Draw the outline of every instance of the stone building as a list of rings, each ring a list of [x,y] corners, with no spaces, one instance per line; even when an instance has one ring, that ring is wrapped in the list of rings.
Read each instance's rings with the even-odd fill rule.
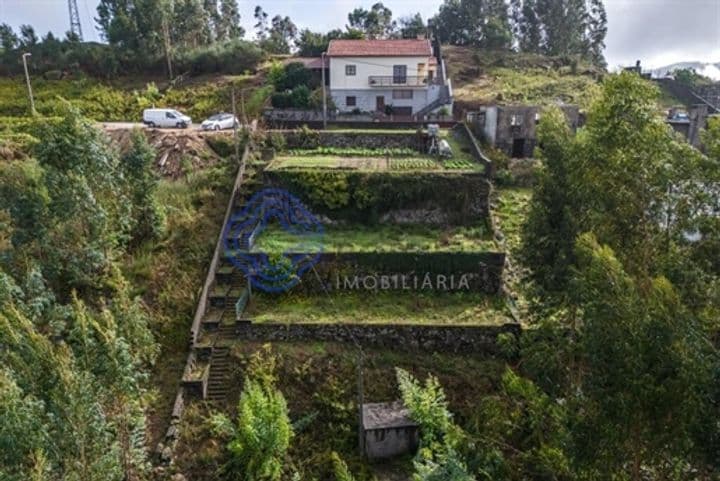
[[[362,421],[364,445],[364,452],[369,460],[385,459],[409,453],[416,451],[419,445],[419,432],[418,425],[409,416],[409,410],[399,401],[388,403],[365,403],[362,407]]]
[[[508,155],[514,158],[523,158],[532,157],[537,141],[536,129],[541,116],[542,107],[522,105],[512,106],[495,106],[482,106],[478,111],[467,113],[467,120],[475,134],[489,144],[503,151]],[[565,114],[571,128],[574,132],[581,124],[581,118],[579,107],[569,105],[560,107]]]

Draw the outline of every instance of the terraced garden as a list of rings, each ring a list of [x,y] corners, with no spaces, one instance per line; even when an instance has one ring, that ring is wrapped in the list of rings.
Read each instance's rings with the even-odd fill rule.
[[[501,325],[513,321],[502,297],[468,292],[425,292],[407,291],[402,293],[381,291],[371,292],[334,292],[330,294],[309,296],[291,293],[280,296],[257,293],[253,296],[243,316],[258,323],[268,322],[281,323],[314,323],[319,324],[338,323],[447,325]]]
[[[323,235],[316,239],[303,238],[302,242],[315,241],[322,245],[323,251],[330,252],[458,252],[481,251],[497,251],[498,247],[495,243],[489,228],[484,222],[473,226],[435,226],[419,224],[404,225],[394,224],[384,224],[371,227],[360,225],[351,225],[341,224],[326,226]],[[298,242],[299,238],[282,229],[279,225],[271,224],[258,237],[252,250],[257,252],[276,253],[290,252]]]
[[[437,155],[429,155],[413,148],[404,147],[386,148],[376,148],[319,146],[311,148],[295,148],[280,152],[268,168],[272,169],[338,169],[409,171],[455,170],[463,171],[482,172],[484,167],[475,160],[470,153],[469,147],[464,139],[447,130],[442,130],[440,137],[449,143],[453,153],[452,157],[444,158]],[[401,134],[407,135],[408,131]]]

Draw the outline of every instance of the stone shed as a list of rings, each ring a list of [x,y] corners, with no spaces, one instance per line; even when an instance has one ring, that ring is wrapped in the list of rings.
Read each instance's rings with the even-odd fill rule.
[[[415,452],[419,445],[419,427],[409,416],[409,411],[401,401],[386,403],[369,403],[363,404],[363,428],[364,452],[369,460],[380,460]]]
[[[502,150],[509,156],[516,158],[525,158],[532,157],[537,141],[536,129],[541,116],[542,107],[525,105],[505,106],[494,105],[490,106],[483,106],[477,111],[467,113],[468,123],[475,134],[489,144]],[[581,125],[581,117],[579,107],[570,105],[565,105],[560,107],[567,119],[570,128],[574,131]]]

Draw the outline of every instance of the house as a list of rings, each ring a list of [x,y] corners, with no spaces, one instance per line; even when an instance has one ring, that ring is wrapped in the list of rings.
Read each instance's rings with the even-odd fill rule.
[[[439,42],[432,42],[427,39],[398,39],[394,40],[331,40],[326,55],[329,60],[330,94],[339,112],[376,112],[416,118],[445,109],[452,110],[452,91],[441,56]]]
[[[362,405],[362,424],[364,444],[363,451],[369,460],[385,459],[416,451],[419,445],[419,431],[418,424],[411,419],[408,410],[401,401],[386,403],[366,403]]]
[[[483,106],[477,111],[467,113],[467,121],[474,134],[482,139],[486,143],[503,151],[509,156],[515,158],[525,158],[532,157],[537,141],[536,129],[541,116],[542,107],[522,105],[510,106],[490,105],[492,106]],[[565,105],[561,107],[568,121],[570,127],[574,132],[580,125],[582,120],[578,106]]]

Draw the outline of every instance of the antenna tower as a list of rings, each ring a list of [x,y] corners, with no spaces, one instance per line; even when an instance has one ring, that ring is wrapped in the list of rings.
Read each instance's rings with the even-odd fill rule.
[[[70,31],[78,37],[80,41],[83,41],[82,28],[81,26],[79,12],[77,4],[77,0],[68,0],[68,4],[70,20]]]

